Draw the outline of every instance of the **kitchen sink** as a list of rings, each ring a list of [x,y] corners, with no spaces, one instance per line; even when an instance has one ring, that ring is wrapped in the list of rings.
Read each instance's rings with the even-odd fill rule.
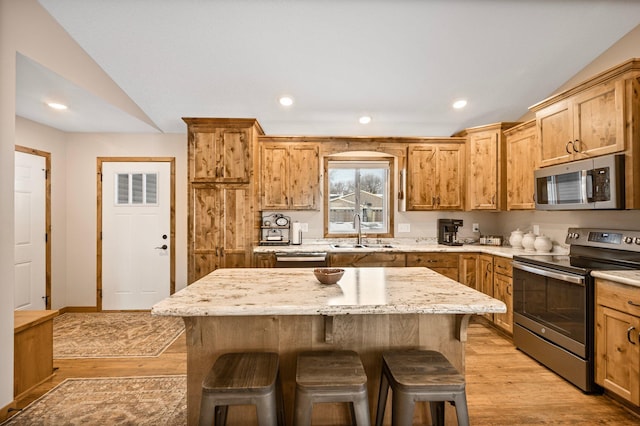
[[[338,244],[330,244],[331,248],[340,249],[352,249],[373,248],[392,248],[394,247],[390,244],[357,244],[342,243]]]

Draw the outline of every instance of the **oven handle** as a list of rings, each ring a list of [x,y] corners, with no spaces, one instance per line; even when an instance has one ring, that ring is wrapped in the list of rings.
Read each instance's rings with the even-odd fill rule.
[[[545,269],[530,266],[521,262],[513,261],[513,267],[517,269],[551,278],[583,286],[585,285],[585,281],[584,277],[576,275],[571,275]]]

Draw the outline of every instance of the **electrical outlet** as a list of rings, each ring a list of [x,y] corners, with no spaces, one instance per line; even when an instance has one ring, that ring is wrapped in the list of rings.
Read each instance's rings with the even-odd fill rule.
[[[532,231],[535,235],[539,235],[540,233],[540,229],[539,225],[533,225],[532,227]]]
[[[479,224],[477,223],[473,223],[472,226],[472,232],[480,232]]]
[[[398,224],[398,232],[406,233],[411,232],[410,229],[410,224],[406,223],[402,223]]]
[[[309,231],[308,224],[309,223],[301,223],[300,226],[301,224],[300,228],[302,232],[307,232]]]

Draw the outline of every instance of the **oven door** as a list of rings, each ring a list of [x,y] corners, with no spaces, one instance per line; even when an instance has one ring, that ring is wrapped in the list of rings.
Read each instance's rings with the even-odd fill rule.
[[[588,299],[585,276],[572,274],[514,261],[513,265],[514,311],[514,322],[543,338],[550,341],[584,359],[588,358]]]

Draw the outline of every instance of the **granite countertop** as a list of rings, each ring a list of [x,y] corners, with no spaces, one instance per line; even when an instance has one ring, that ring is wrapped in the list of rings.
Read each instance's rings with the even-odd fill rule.
[[[349,247],[353,242],[344,244],[346,247],[334,247],[331,243],[318,241],[296,245],[270,246],[254,246],[253,253],[297,252],[309,252],[346,253],[357,252],[355,253],[374,252],[391,253],[400,252],[408,253],[413,252],[474,253],[481,253],[501,256],[511,258],[515,255],[523,255],[548,254],[550,253],[533,252],[529,252],[522,249],[515,249],[511,247],[470,244],[466,244],[461,246],[451,246],[433,243],[390,242],[391,247],[385,247],[386,244],[371,244],[371,246],[359,248]],[[569,249],[559,246],[554,246],[553,254],[567,254]]]
[[[621,283],[626,284],[633,286],[640,287],[640,270],[612,270],[610,271],[604,270],[591,271],[591,276],[598,278],[602,278]]]
[[[318,282],[310,268],[253,268],[219,269],[153,306],[151,313],[155,315],[176,316],[293,315],[394,314],[420,313],[433,314],[474,314],[507,312],[504,303],[426,268],[399,267],[395,268],[345,268],[345,274],[336,285],[325,285]]]

